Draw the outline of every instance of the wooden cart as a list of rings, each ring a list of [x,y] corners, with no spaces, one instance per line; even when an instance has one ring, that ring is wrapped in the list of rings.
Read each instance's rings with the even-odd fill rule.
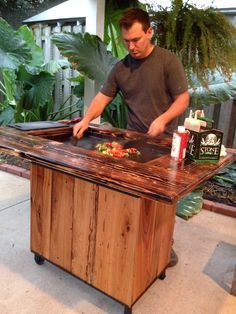
[[[131,313],[133,304],[157,278],[164,279],[167,266],[169,262],[175,219],[176,202],[181,198],[235,159],[235,155],[229,153],[217,163],[195,163],[189,160],[178,162],[170,158],[170,138],[161,137],[155,140],[145,139],[141,134],[114,129],[110,130],[102,130],[98,127],[90,127],[84,139],[75,147],[70,144],[71,127],[24,132],[11,128],[0,128],[0,146],[31,160],[31,249],[35,256],[35,261],[40,264],[47,260],[67,271],[125,305],[125,313]],[[123,143],[138,144],[144,159],[125,160],[102,155],[94,150],[96,141],[113,140]]]

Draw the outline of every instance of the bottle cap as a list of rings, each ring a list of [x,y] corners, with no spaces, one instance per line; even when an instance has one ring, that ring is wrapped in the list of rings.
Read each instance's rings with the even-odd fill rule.
[[[178,132],[183,133],[185,132],[185,126],[178,126]]]

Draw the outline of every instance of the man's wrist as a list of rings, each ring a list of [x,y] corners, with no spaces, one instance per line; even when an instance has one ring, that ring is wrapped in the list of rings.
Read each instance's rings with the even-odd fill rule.
[[[92,119],[90,118],[88,118],[90,117],[85,115],[83,119],[85,123],[89,124]]]
[[[164,125],[168,124],[169,122],[168,116],[167,116],[164,114],[163,114],[156,119],[158,122],[159,124],[160,122]]]

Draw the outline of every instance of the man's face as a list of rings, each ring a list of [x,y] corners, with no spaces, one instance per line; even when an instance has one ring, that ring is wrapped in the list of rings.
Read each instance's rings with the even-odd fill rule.
[[[137,22],[136,22],[128,29],[126,29],[122,27],[121,32],[122,38],[127,49],[132,57],[136,59],[140,59],[144,58],[148,56],[152,49],[152,45],[150,43],[151,38],[153,33],[151,28],[148,29],[146,33],[144,31],[141,24]]]

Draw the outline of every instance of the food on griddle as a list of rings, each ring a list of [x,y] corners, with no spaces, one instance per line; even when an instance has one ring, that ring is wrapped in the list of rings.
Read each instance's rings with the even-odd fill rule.
[[[100,143],[96,145],[96,150],[101,153],[107,155],[120,158],[128,158],[131,156],[139,156],[142,154],[135,148],[123,148],[123,146],[118,143],[114,141],[112,142],[110,142]]]

